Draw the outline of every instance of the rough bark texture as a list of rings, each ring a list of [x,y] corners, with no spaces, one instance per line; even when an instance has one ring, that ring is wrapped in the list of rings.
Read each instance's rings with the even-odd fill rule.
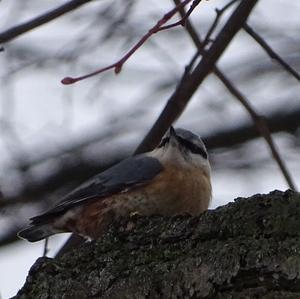
[[[155,216],[149,218],[135,217],[128,223],[121,223],[110,228],[109,232],[99,241],[87,243],[57,259],[39,258],[31,269],[24,286],[14,298],[145,298],[281,298],[300,298],[300,194],[290,191],[283,192],[275,191],[267,195],[256,195],[249,198],[239,198],[234,203],[206,212],[199,217],[182,216],[169,219]]]

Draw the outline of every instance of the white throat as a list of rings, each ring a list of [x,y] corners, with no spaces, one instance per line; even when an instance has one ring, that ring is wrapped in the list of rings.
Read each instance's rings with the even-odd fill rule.
[[[202,155],[192,153],[188,151],[181,151],[178,146],[179,145],[169,143],[169,145],[162,147],[154,149],[153,151],[148,153],[148,155],[157,159],[163,164],[169,164],[169,163],[185,168],[201,168],[210,174],[210,168],[209,161],[201,156]]]

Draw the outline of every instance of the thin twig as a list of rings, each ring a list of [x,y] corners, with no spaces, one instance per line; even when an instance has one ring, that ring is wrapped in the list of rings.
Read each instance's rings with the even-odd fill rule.
[[[244,30],[261,46],[266,52],[270,57],[272,59],[274,59],[288,72],[297,80],[300,81],[300,74],[291,66],[278,54],[274,51],[260,35],[256,32],[246,23],[245,23],[243,27]]]
[[[221,73],[217,72],[219,78],[221,78],[223,83],[234,97],[241,103],[250,115],[257,129],[268,144],[270,151],[274,159],[278,165],[288,185],[292,190],[296,190],[296,186],[283,160],[280,155],[278,150],[274,142],[271,134],[264,118],[256,112],[254,108],[242,93],[236,88],[232,82]]]
[[[169,99],[164,109],[144,139],[134,153],[139,153],[148,151],[158,144],[159,141],[168,128],[181,114],[193,95],[205,78],[214,68],[215,64],[235,35],[241,28],[251,12],[258,0],[243,0],[234,11],[218,35],[210,48],[204,55],[193,71],[189,76],[188,80],[183,81],[176,89]],[[186,22],[186,27],[187,25],[188,19]]]
[[[37,17],[31,20],[11,28],[1,33],[0,34],[0,43],[5,43],[35,28],[51,21],[87,3],[92,0],[72,0],[56,8]]]
[[[150,37],[156,33],[171,28],[167,26],[163,27],[166,22],[170,20],[180,9],[188,4],[192,0],[185,0],[178,5],[163,16],[140,40],[118,61],[108,66],[99,69],[86,75],[74,78],[70,77],[66,77],[60,81],[64,84],[68,85],[85,79],[96,75],[111,69],[115,69],[114,70],[117,75],[121,70],[124,64]],[[181,24],[180,21],[177,25]],[[200,2],[199,0],[196,2]]]
[[[231,0],[230,2],[225,5],[222,9],[215,9],[216,15],[214,22],[213,22],[208,31],[202,43],[202,48],[205,48],[208,43],[210,42],[212,34],[215,30],[218,24],[220,19],[227,9],[229,9],[234,3],[238,1],[239,0]]]
[[[196,7],[202,0],[194,0],[191,6],[187,12],[184,14],[180,20],[172,24],[164,26],[163,26],[159,29],[164,30],[169,29],[175,27],[179,25],[185,26],[185,23],[188,18]],[[176,6],[178,6],[182,3],[178,3],[178,5]]]
[[[296,190],[296,187],[287,168],[278,151],[273,141],[271,136],[270,131],[263,118],[259,114],[255,112],[254,108],[252,108],[247,100],[242,94],[226,76],[216,65],[213,70],[215,75],[216,75],[229,91],[243,105],[251,116],[258,130],[263,137],[266,141],[274,158],[280,169],[287,183],[290,188]],[[202,42],[195,29],[191,22],[188,19],[185,27],[187,31],[192,39],[195,45],[199,49],[203,48]],[[182,8],[180,11],[181,16],[186,14],[185,13]],[[180,0],[173,0],[176,6]]]

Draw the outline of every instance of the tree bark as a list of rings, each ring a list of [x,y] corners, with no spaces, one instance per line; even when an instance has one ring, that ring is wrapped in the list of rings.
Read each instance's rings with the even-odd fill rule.
[[[148,217],[135,216],[128,222],[118,223],[111,227],[101,240],[90,242],[56,259],[46,258],[39,258],[31,268],[25,284],[14,298],[164,298],[288,298],[300,298],[300,194],[292,191],[274,191],[267,195],[258,194],[248,198],[239,198],[225,206],[205,212],[200,217],[181,216],[170,218],[156,216]]]

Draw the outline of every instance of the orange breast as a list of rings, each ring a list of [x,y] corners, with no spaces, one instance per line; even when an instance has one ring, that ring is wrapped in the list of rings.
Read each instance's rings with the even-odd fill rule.
[[[211,186],[209,173],[207,173],[197,168],[192,168],[180,169],[173,165],[166,165],[165,170],[156,177],[147,187],[145,187],[148,199],[150,201],[156,206],[157,213],[168,216],[187,213],[194,215],[199,214],[208,208],[211,196]]]

